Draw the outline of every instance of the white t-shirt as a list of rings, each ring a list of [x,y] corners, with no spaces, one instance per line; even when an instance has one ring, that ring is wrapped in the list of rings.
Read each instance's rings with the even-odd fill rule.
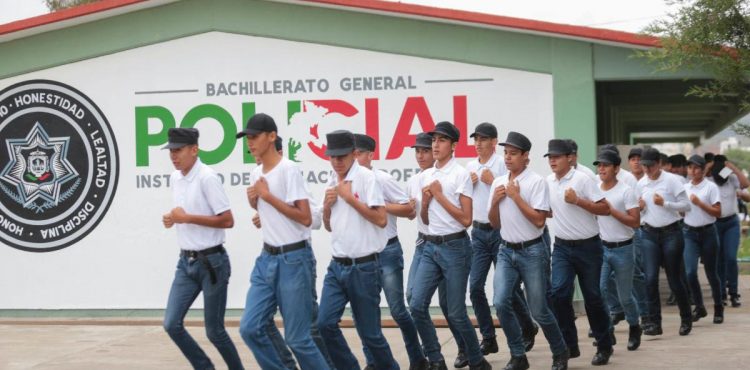
[[[420,177],[421,181],[420,185],[421,189],[438,179],[442,187],[442,191],[451,204],[460,207],[460,194],[472,198],[473,188],[469,172],[458,164],[453,157],[443,168],[433,167],[424,171],[424,174]],[[428,235],[446,235],[455,233],[466,230],[464,226],[452,217],[442,206],[438,201],[433,198],[429,206],[428,213],[429,220],[428,229]]]
[[[726,182],[720,186],[717,185],[720,193],[721,211],[721,216],[722,218],[737,214],[738,213],[737,192],[740,188],[740,181],[734,173],[728,177]],[[706,177],[708,181],[714,182],[713,177]]]
[[[552,222],[557,237],[567,240],[579,240],[591,238],[599,234],[598,224],[595,215],[578,206],[565,202],[564,195],[566,189],[571,188],[575,190],[579,198],[597,202],[604,199],[604,195],[592,178],[575,169],[571,168],[569,172],[558,181],[554,173],[550,174],[547,178],[550,196],[550,205],[553,213]]]
[[[339,196],[331,209],[331,216],[330,220],[332,255],[336,257],[357,258],[380,252],[385,248],[387,240],[384,228],[379,227],[366,219],[355,209]],[[355,161],[346,176],[345,181],[351,181],[352,192],[356,199],[364,203],[369,207],[385,206],[382,190],[373,171],[358,165]],[[336,186],[339,182],[337,174],[333,172],[328,183],[328,188]]]
[[[514,243],[518,243],[535,239],[539,237],[543,232],[544,227],[538,228],[524,216],[520,209],[513,200],[507,197],[499,202],[499,213],[501,226],[500,231],[502,239],[508,242]],[[546,181],[538,174],[527,168],[513,180],[519,183],[521,198],[534,209],[544,211],[550,211],[549,200],[549,193]],[[505,174],[495,179],[492,184],[490,190],[490,194],[494,194],[496,188],[503,184],[507,187],[510,174]],[[491,207],[491,198],[485,208],[485,213],[489,214]]]
[[[579,163],[577,163],[576,167],[573,169],[579,170],[577,171],[581,172],[596,182],[596,181],[600,180],[599,179],[595,172],[588,167]]]
[[[175,207],[182,207],[187,214],[210,216],[217,215],[230,210],[229,201],[218,175],[209,167],[204,164],[198,159],[187,175],[183,176],[178,169],[171,174],[170,181],[173,186],[173,199]],[[178,246],[184,250],[201,250],[225,243],[225,230],[221,228],[216,228],[193,224],[183,224],[174,224],[177,234]]]
[[[630,172],[622,168],[621,167],[616,176],[617,181],[623,183],[629,187],[634,190],[637,186],[638,181],[634,175]],[[600,179],[597,180],[600,181]]]
[[[658,179],[652,180],[647,176],[642,177],[638,183],[637,192],[644,201],[646,205],[642,213],[642,222],[653,227],[661,227],[669,225],[682,219],[679,212],[685,212],[689,210],[689,202],[682,183],[679,177],[662,170]],[[654,203],[653,196],[657,193],[664,198],[664,206],[659,206]]]
[[[709,205],[712,205],[720,202],[720,195],[718,186],[714,183],[709,181],[704,178],[697,186],[690,182],[684,185],[686,193],[689,199],[691,195],[695,194],[701,201]],[[690,202],[690,210],[685,213],[684,222],[686,225],[694,227],[699,227],[714,223],[716,221],[716,217],[712,216],[696,205]]]
[[[467,164],[466,169],[470,174],[473,172],[477,174],[478,180],[473,186],[472,203],[473,201],[473,220],[482,223],[489,223],[488,215],[486,211],[487,205],[491,200],[490,191],[491,184],[487,184],[480,180],[483,171],[490,171],[494,178],[507,174],[507,171],[503,159],[495,152],[485,164],[479,163],[479,158],[472,160]]]
[[[421,182],[420,178],[424,172],[420,172],[413,176],[408,180],[407,185],[407,192],[410,199],[415,199],[416,203],[416,212],[417,228],[418,232],[424,234],[428,234],[428,228],[420,216],[419,217],[422,204],[422,189],[420,186]]]
[[[270,193],[288,205],[293,205],[296,200],[308,200],[309,198],[299,166],[287,158],[283,158],[280,162],[268,172],[264,174],[262,165],[256,167],[252,172],[251,181],[253,185],[262,177],[266,180]],[[265,243],[277,247],[310,239],[310,228],[299,223],[282,214],[270,204],[259,198],[257,206],[258,213],[261,221],[263,238]]]
[[[393,177],[393,176],[382,170],[373,170],[383,192],[383,198],[386,203],[399,204],[407,204],[409,200],[406,194]],[[388,240],[398,235],[397,228],[397,217],[389,213],[387,215],[386,236]]]
[[[602,240],[609,242],[621,242],[633,238],[634,233],[634,229],[618,221],[614,216],[609,215],[607,216],[597,216],[597,220],[599,225],[599,229]],[[607,201],[617,210],[627,213],[628,209],[639,209],[638,200],[633,189],[623,182],[618,182],[614,187],[606,191],[602,190]],[[601,181],[598,185],[601,190]]]

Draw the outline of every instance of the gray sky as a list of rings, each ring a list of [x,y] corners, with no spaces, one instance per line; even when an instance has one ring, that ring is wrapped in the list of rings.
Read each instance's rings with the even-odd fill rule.
[[[452,8],[477,12],[548,21],[558,23],[581,25],[635,32],[639,31],[650,22],[665,15],[669,9],[664,0],[631,0],[625,1],[603,0],[569,0],[563,1],[545,0],[406,0],[404,2],[446,8]],[[42,0],[0,0],[0,24],[6,23],[47,13],[47,9]]]

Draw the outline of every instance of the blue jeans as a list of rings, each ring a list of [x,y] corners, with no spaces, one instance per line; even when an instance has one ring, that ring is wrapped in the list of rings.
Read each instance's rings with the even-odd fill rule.
[[[356,330],[363,343],[373,355],[375,369],[400,369],[381,330],[380,301],[380,267],[377,261],[366,262],[359,264],[345,265],[332,260],[328,267],[324,282],[321,298],[318,322],[318,326],[327,348],[332,361],[337,369],[360,369],[359,364],[347,343],[339,326],[340,321],[348,302],[350,303]]]
[[[469,238],[465,237],[438,244],[426,241],[423,251],[422,258],[415,276],[412,290],[411,311],[424,345],[425,352],[431,362],[443,360],[435,328],[429,314],[429,307],[432,296],[440,283],[444,281],[447,301],[447,318],[455,327],[464,342],[464,348],[470,364],[479,364],[483,359],[476,333],[468,316],[465,303],[466,287],[471,264],[472,252]]]
[[[518,321],[514,308],[517,295],[518,286],[523,282],[531,314],[541,328],[550,345],[552,353],[557,355],[566,351],[567,347],[553,312],[549,304],[548,290],[549,256],[549,248],[543,241],[519,250],[503,247],[498,252],[496,273],[493,282],[495,294],[494,299],[494,305],[502,323],[502,327],[512,356],[521,356],[525,354],[525,349],[522,332],[523,324]]]
[[[699,259],[702,258],[706,275],[711,288],[714,305],[722,305],[722,300],[719,279],[717,271],[718,262],[717,255],[719,243],[716,228],[713,224],[711,226],[699,231],[691,230],[686,227],[683,230],[685,243],[684,254],[685,268],[688,285],[696,307],[704,307],[704,303],[697,272],[698,270]]]
[[[220,353],[229,369],[243,369],[239,355],[224,326],[224,316],[226,307],[227,289],[231,268],[229,258],[226,253],[216,253],[206,256],[216,274],[216,283],[212,284],[209,272],[201,261],[184,256],[179,257],[174,279],[170,291],[163,324],[165,330],[195,369],[214,369],[214,365],[201,348],[184,328],[184,318],[193,302],[202,290],[204,301],[204,318],[207,337]]]
[[[615,292],[618,298],[618,301],[624,309],[625,316],[629,325],[633,326],[639,324],[639,313],[638,308],[632,293],[633,289],[632,286],[634,278],[634,243],[614,248],[604,247],[603,262],[601,273],[600,288],[602,293],[602,297],[607,297],[608,293],[610,277],[615,278]]]
[[[312,251],[308,244],[306,248],[296,250],[276,255],[272,255],[264,250],[256,260],[251,277],[251,284],[247,296],[245,310],[240,323],[240,333],[244,341],[252,351],[259,365],[264,369],[285,369],[272,340],[268,335],[268,319],[273,316],[277,308],[280,310],[285,326],[285,342],[295,355],[302,369],[328,369],[328,364],[312,338],[311,334],[314,300],[311,292],[314,287],[312,276],[313,260]]]
[[[499,230],[488,231],[473,226],[471,233],[472,261],[470,270],[469,285],[470,297],[478,325],[483,338],[495,338],[495,330],[490,308],[485,291],[485,284],[490,268],[497,263],[497,257],[499,245],[501,240]]]
[[[632,294],[636,304],[640,316],[643,320],[647,320],[649,316],[648,309],[648,303],[646,291],[646,283],[642,253],[641,228],[635,228],[635,232],[633,238],[633,248],[634,260],[633,271]],[[612,314],[625,312],[620,302],[614,275],[612,272],[608,278],[607,293],[606,297],[609,309]]]
[[[404,264],[402,247],[400,243],[397,239],[394,243],[388,244],[384,250],[379,254],[379,258],[381,274],[381,283],[390,311],[392,317],[400,328],[407,352],[409,357],[410,363],[416,363],[420,361],[425,357],[420,343],[418,333],[414,322],[406,307],[404,299],[404,293],[403,272]],[[363,345],[363,351],[368,364],[375,364],[372,356],[367,347]]]
[[[718,263],[718,273],[720,281],[720,290],[723,298],[725,298],[728,289],[730,295],[738,295],[738,272],[737,255],[739,246],[740,234],[740,225],[738,217],[734,216],[723,221],[717,220],[716,225],[720,243]]]
[[[669,285],[676,298],[682,320],[691,320],[691,314],[687,288],[684,284],[684,264],[683,260],[684,246],[684,238],[682,232],[676,228],[665,230],[654,230],[650,231],[644,227],[642,231],[642,241],[649,307],[650,321],[661,326],[661,306],[658,280],[660,267],[663,263]]]
[[[450,320],[448,316],[447,299],[446,294],[445,283],[443,280],[438,286],[439,305],[457,346],[460,352],[465,351],[465,344],[462,337]],[[425,243],[423,242],[417,241],[415,248],[414,256],[410,267],[406,291],[406,300],[409,306],[412,306],[411,300],[414,280],[417,271],[422,258]]]
[[[555,315],[566,343],[569,348],[577,347],[578,343],[577,331],[575,323],[575,315],[573,307],[574,282],[577,275],[583,298],[588,321],[600,350],[610,350],[612,346],[611,337],[609,331],[611,324],[607,309],[601,295],[600,282],[603,259],[603,247],[599,238],[587,241],[578,241],[574,243],[563,243],[556,239],[552,256],[552,298]]]

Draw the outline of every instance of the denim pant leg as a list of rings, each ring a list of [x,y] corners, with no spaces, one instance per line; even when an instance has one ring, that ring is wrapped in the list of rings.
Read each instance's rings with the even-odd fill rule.
[[[738,269],[737,256],[740,238],[740,225],[738,217],[733,217],[726,221],[718,221],[717,226],[721,241],[721,252],[719,260],[719,271],[722,295],[728,290],[729,295],[734,295],[738,294]]]
[[[319,329],[318,328],[318,320],[319,308],[317,291],[316,289],[317,273],[316,269],[317,263],[314,253],[311,247],[312,262],[311,265],[311,274],[313,283],[311,286],[311,292],[313,299],[312,314],[311,335],[313,340],[326,361],[330,369],[336,369],[331,359],[326,346]]]
[[[399,366],[393,357],[391,350],[382,332],[380,310],[380,267],[377,261],[346,266],[347,274],[347,295],[349,296],[356,329],[361,340],[372,354],[375,368],[385,370],[389,369],[398,370]]]
[[[411,306],[412,293],[414,282],[415,276],[419,266],[422,256],[423,251],[424,243],[423,241],[416,241],[420,244],[415,245],[414,253],[410,267],[407,279],[405,295],[407,305]]]
[[[603,350],[608,350],[612,348],[612,342],[609,333],[611,326],[610,318],[606,309],[604,300],[601,295],[600,284],[601,270],[603,258],[603,247],[601,241],[597,239],[573,247],[573,258],[575,271],[584,300],[584,304],[589,324],[598,343],[598,349]],[[628,279],[632,279],[632,275],[628,275]],[[572,298],[570,302],[572,306]]]
[[[572,348],[578,345],[577,331],[575,323],[575,313],[572,305],[572,301],[574,292],[575,272],[575,265],[573,261],[573,248],[563,244],[555,243],[552,255],[552,296],[553,308],[556,319],[563,336],[568,347]]]
[[[227,296],[227,291],[229,279],[231,272],[230,260],[226,253],[216,253],[206,257],[215,271],[217,281],[215,284],[211,282],[210,273],[203,264],[200,264],[201,278],[204,302],[204,318],[207,336],[209,340],[219,352],[230,370],[243,369],[243,367],[238,352],[226,330],[224,324]]]
[[[683,256],[684,250],[684,238],[681,230],[672,230],[674,231],[663,232],[660,238],[665,270],[670,288],[674,294],[679,308],[682,320],[692,320],[692,316],[689,301],[687,286],[685,285],[686,277],[684,267],[684,260]]]
[[[685,228],[683,229],[684,235],[685,246],[683,254],[686,274],[687,276],[688,287],[696,307],[705,307],[702,293],[698,276],[698,267],[701,254],[701,249],[702,238],[700,234]]]
[[[359,364],[356,358],[351,351],[339,326],[340,321],[348,302],[348,289],[346,280],[348,273],[346,275],[345,266],[333,261],[331,261],[328,267],[323,286],[319,308],[318,327],[320,333],[323,338],[330,357],[336,369],[360,369]]]
[[[644,264],[644,271],[646,279],[647,297],[649,317],[650,321],[661,326],[662,319],[661,314],[661,306],[659,288],[659,276],[662,257],[661,248],[659,244],[659,234],[651,232],[642,229],[641,248]]]
[[[447,298],[448,318],[459,332],[463,339],[467,357],[472,365],[477,364],[483,360],[483,356],[479,346],[479,342],[474,328],[468,316],[465,301],[467,282],[471,266],[472,253],[470,241],[468,237],[442,243],[437,247],[434,257],[444,278]]]
[[[633,249],[634,257],[633,282],[632,285],[632,294],[635,300],[641,318],[645,318],[649,317],[646,288],[646,279],[644,269],[644,265],[641,238],[642,240],[642,233],[640,228],[635,228]]]
[[[614,248],[604,248],[604,261],[601,273],[601,278],[602,296],[606,296],[608,287],[605,276],[614,276],[616,281],[615,288],[615,292],[624,311],[627,322],[631,326],[639,324],[639,312],[632,293],[632,289],[634,265],[633,244]]]
[[[605,262],[603,266],[602,273],[601,277],[602,283],[606,285],[606,291],[604,285],[602,288],[602,295],[606,298],[608,310],[611,314],[616,314],[625,312],[621,304],[620,305],[619,297],[617,293],[616,278],[615,280],[614,271],[610,267],[606,266],[606,260],[605,256]],[[605,266],[608,273],[604,275]]]
[[[270,317],[268,320],[267,331],[267,335],[272,344],[272,345],[285,368],[290,370],[295,369],[297,365],[292,353],[287,346],[281,333],[276,326],[274,318]]]
[[[190,363],[194,369],[213,369],[214,367],[211,361],[197,343],[187,331],[184,326],[184,318],[193,302],[197,297],[201,290],[201,282],[194,278],[195,270],[195,264],[201,264],[196,260],[191,260],[186,257],[180,257],[177,264],[177,267],[170,291],[164,318],[163,327],[170,337]]]
[[[445,280],[443,280],[439,283],[437,291],[439,300],[439,305],[446,321],[452,336],[453,337],[459,352],[466,352],[465,342],[462,336],[455,326],[451,321],[448,314],[448,302],[445,283]]]
[[[473,227],[471,234],[472,258],[469,283],[470,297],[480,331],[483,338],[495,338],[495,332],[494,324],[485,291],[485,285],[490,268],[496,263],[499,242],[500,242],[499,230],[488,231]]]
[[[259,365],[264,369],[285,369],[282,362],[273,339],[268,336],[268,320],[273,318],[278,305],[276,294],[278,279],[279,262],[277,258],[264,251],[256,260],[251,276],[251,284],[247,294],[245,308],[240,323],[240,335],[252,352]]]
[[[507,344],[510,350],[512,356],[520,356],[525,354],[521,326],[517,319],[513,309],[513,303],[516,292],[515,287],[521,283],[521,275],[518,268],[514,264],[515,255],[513,250],[509,248],[500,248],[497,259],[496,269],[493,284],[494,295],[493,302],[495,308],[498,316],[503,324],[502,329],[505,335]]]
[[[413,320],[406,307],[404,300],[403,275],[403,253],[400,242],[397,241],[388,245],[379,255],[379,259],[381,276],[381,283],[390,311],[392,317],[399,326],[406,349],[409,356],[410,363],[415,363],[421,360],[425,357],[420,343],[417,330]],[[363,350],[368,364],[374,364],[372,356],[367,347],[363,345]]]
[[[430,302],[433,295],[444,278],[435,258],[437,246],[430,242],[424,242],[422,249],[422,253],[418,268],[414,276],[410,306],[411,313],[423,343],[424,350],[430,362],[434,362],[443,360],[440,344],[438,340],[435,328],[430,316],[429,309]],[[446,319],[450,320],[449,315],[445,313]]]

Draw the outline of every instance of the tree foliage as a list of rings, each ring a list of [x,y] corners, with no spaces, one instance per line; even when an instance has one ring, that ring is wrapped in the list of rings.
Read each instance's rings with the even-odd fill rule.
[[[99,1],[100,0],[44,0],[45,4],[50,11],[56,11],[73,7],[80,5],[91,3]]]
[[[638,55],[647,59],[658,71],[701,70],[709,73],[715,78],[704,84],[693,85],[687,94],[710,99],[730,101],[738,104],[742,112],[750,112],[750,0],[671,0],[667,3],[676,7],[665,19],[656,21],[646,28],[645,33],[655,36],[660,39],[661,47],[639,52]],[[744,126],[738,130],[750,135],[750,126]]]

